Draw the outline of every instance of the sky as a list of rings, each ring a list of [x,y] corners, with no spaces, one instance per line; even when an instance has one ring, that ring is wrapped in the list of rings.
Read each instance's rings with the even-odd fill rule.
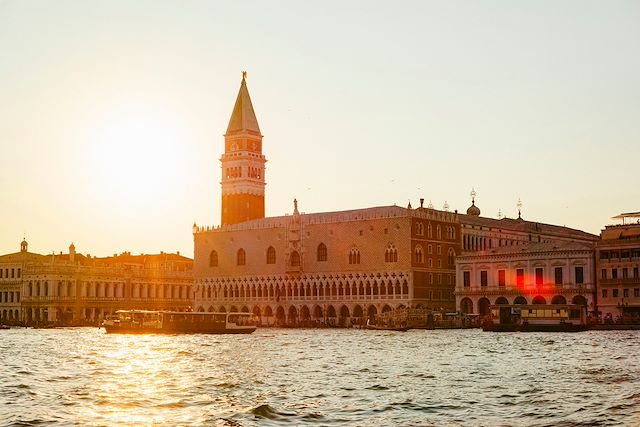
[[[469,206],[472,187],[483,216],[516,216],[519,198],[524,219],[576,228],[596,234],[618,213],[640,211],[638,164],[640,153],[640,2],[634,1],[260,1],[194,1],[0,0],[0,254],[16,252],[24,235],[33,253],[67,252],[72,241],[80,253],[102,256],[129,251],[136,253],[177,252],[193,255],[192,225],[220,224],[220,162],[226,129],[244,71],[261,131],[266,164],[266,216],[289,214],[297,197],[301,212],[319,212],[389,205],[418,205],[420,197],[440,210],[445,204],[464,213]]]

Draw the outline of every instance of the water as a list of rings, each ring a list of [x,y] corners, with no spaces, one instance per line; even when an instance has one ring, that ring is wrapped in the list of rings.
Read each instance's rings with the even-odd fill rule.
[[[541,426],[550,425],[571,426],[640,425],[640,331],[602,332],[598,331],[570,334],[516,333],[512,334],[486,333],[476,330],[410,331],[406,333],[358,330],[309,330],[261,329],[249,336],[216,335],[144,336],[108,335],[95,328],[39,330],[15,329],[0,332],[0,425],[70,424],[77,425],[334,425]]]

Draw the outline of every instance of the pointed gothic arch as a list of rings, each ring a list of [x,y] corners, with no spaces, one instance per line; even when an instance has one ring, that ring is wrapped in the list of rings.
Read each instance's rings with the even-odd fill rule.
[[[387,247],[385,251],[385,262],[390,263],[397,262],[398,260],[397,254],[397,250],[394,245],[391,242]]]
[[[239,248],[237,252],[237,264],[238,266],[242,266],[246,265],[246,253],[244,249],[243,248]]]
[[[358,248],[353,246],[350,250],[349,255],[349,264],[360,264],[360,252]]]
[[[266,263],[269,264],[275,264],[276,262],[276,251],[274,247],[273,246],[269,246],[268,250],[267,248],[266,259]]]
[[[212,250],[210,254],[209,261],[209,266],[212,267],[217,267],[218,265],[218,254],[216,250]]]
[[[323,262],[327,261],[328,255],[327,251],[327,247],[324,243],[320,243],[317,248],[317,261],[322,262]]]
[[[424,261],[423,249],[421,245],[420,246],[419,244],[415,246],[414,253],[414,260],[416,264],[422,264]]]
[[[450,266],[450,267],[455,265],[455,260],[456,254],[454,249],[449,247],[447,255],[448,266]]]
[[[294,250],[294,251],[291,252],[290,257],[290,266],[295,267],[299,267],[301,264],[301,258],[299,252]]]

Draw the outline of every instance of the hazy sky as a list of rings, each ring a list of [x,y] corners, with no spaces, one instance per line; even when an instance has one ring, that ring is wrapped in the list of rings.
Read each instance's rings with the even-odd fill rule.
[[[191,226],[220,224],[220,162],[224,135],[241,80],[241,70],[248,70],[248,86],[264,139],[267,187],[266,210],[269,216],[291,212],[295,196],[303,213],[411,203],[416,206],[421,196],[440,209],[445,202],[463,212],[470,204],[469,193],[474,186],[484,216],[517,216],[516,202],[522,198],[524,218],[598,233],[614,214],[640,210],[639,160],[640,156],[640,1],[338,1],[334,2],[264,1],[0,1],[0,187],[0,253],[16,252],[24,233],[33,252],[66,251],[72,241],[79,252],[102,256],[124,251],[193,253]]]

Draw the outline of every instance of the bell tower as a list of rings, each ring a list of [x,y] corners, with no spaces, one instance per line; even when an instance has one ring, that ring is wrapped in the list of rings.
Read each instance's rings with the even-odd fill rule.
[[[222,178],[221,184],[222,188],[221,225],[232,224],[265,217],[265,207],[264,199],[265,191],[265,169],[266,159],[262,152],[262,137],[246,84],[246,72],[243,70],[241,85],[225,136],[225,151],[221,158]]]

